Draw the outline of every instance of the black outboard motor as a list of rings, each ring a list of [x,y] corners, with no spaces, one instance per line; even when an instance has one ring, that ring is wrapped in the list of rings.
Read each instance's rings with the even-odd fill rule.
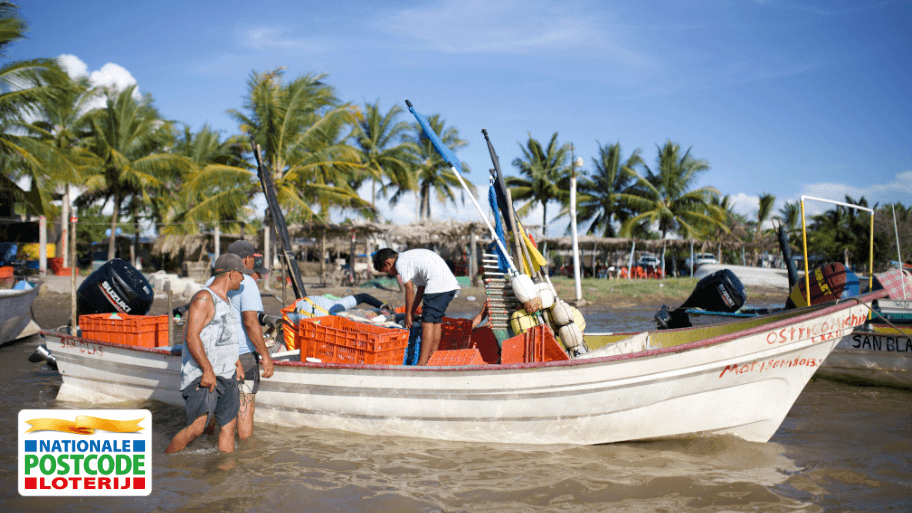
[[[133,315],[145,315],[150,309],[153,303],[154,295],[151,285],[137,269],[122,259],[114,259],[107,262],[85,279],[77,291],[77,315],[118,312]]]
[[[691,294],[685,302],[676,309],[670,311],[665,305],[655,316],[658,329],[674,329],[692,326],[686,309],[699,308],[707,311],[724,312],[728,313],[735,312],[743,306],[746,299],[746,294],[744,286],[733,272],[728,269],[722,269],[700,280]]]

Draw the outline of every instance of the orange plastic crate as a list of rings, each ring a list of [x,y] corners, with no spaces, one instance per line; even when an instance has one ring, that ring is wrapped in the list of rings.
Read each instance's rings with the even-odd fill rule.
[[[70,276],[71,274],[71,268],[69,267],[60,267],[54,269],[54,274],[57,276]]]
[[[443,317],[441,325],[441,338],[437,351],[468,349],[472,347],[471,342],[472,328],[470,319],[459,319]]]
[[[561,345],[557,341],[551,329],[543,324],[534,327],[526,333],[515,336],[503,342],[501,357],[501,363],[506,364],[557,361],[570,359]]]
[[[325,363],[366,364],[401,365],[408,342],[409,331],[400,329],[387,328],[356,322],[344,317],[333,315],[303,319],[299,322],[298,333],[302,361],[309,357],[318,359]]]
[[[79,317],[79,324],[84,338],[96,340],[150,348],[168,346],[168,316],[143,316],[118,313],[116,314],[107,313],[103,314],[87,314]],[[112,315],[120,317],[111,319]]]
[[[449,350],[436,351],[429,360],[428,366],[450,366],[473,365],[483,365],[486,363],[482,357],[478,349],[471,349]]]
[[[63,257],[57,257],[55,258],[48,258],[47,263],[48,267],[55,271],[55,272],[63,267]]]
[[[10,266],[6,266],[4,267],[0,267],[0,279],[5,278],[12,278],[14,275],[14,268]]]

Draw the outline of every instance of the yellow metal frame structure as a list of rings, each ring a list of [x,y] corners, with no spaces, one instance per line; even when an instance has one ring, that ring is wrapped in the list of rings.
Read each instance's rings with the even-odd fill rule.
[[[807,301],[808,305],[811,305],[810,292],[810,283],[807,242],[805,211],[805,200],[811,200],[843,206],[857,210],[866,211],[870,213],[870,230],[869,253],[869,267],[868,271],[869,277],[869,291],[873,286],[873,246],[874,224],[874,210],[869,208],[838,201],[803,195],[800,198],[800,205],[802,229],[804,266]]]

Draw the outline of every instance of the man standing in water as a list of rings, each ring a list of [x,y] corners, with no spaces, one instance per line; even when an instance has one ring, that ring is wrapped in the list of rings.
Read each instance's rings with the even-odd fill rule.
[[[238,356],[238,337],[234,316],[228,297],[228,292],[239,288],[244,280],[252,271],[246,268],[239,257],[233,254],[224,254],[217,259],[214,266],[216,274],[210,285],[195,294],[191,302],[187,317],[185,340],[185,349],[182,354],[181,377],[181,390],[186,403],[187,426],[174,437],[165,453],[173,453],[181,450],[203,433],[210,419],[214,417],[221,427],[218,440],[218,449],[224,452],[232,452],[234,448],[234,437],[239,407],[237,373],[240,363]]]
[[[262,378],[270,378],[273,374],[273,363],[266,346],[258,316],[263,309],[262,299],[255,279],[251,276],[245,276],[241,287],[228,294],[236,319],[236,327],[239,338],[239,357],[243,370],[239,373],[240,381],[240,407],[237,426],[238,436],[242,441],[252,436],[255,405],[255,395],[259,389],[261,377],[258,360],[262,359],[263,367]],[[228,246],[227,253],[239,256],[244,267],[254,273],[265,274],[268,270],[261,268],[255,268],[256,260],[255,248],[251,243],[239,239]]]
[[[375,252],[373,259],[374,268],[379,272],[386,273],[390,276],[399,276],[405,287],[405,326],[410,330],[414,322],[414,313],[423,298],[421,349],[417,365],[425,365],[438,347],[440,342],[442,317],[460,287],[455,277],[441,257],[432,251],[424,249],[409,250],[400,254],[388,247]]]

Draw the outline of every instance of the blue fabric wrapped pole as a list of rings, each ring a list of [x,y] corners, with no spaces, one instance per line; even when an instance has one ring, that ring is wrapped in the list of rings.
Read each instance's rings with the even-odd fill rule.
[[[495,222],[495,231],[502,244],[500,245],[494,244],[498,258],[498,266],[500,271],[506,273],[509,269],[506,257],[502,252],[501,247],[506,247],[505,238],[498,207],[495,188],[492,184],[489,188],[488,198]]]

